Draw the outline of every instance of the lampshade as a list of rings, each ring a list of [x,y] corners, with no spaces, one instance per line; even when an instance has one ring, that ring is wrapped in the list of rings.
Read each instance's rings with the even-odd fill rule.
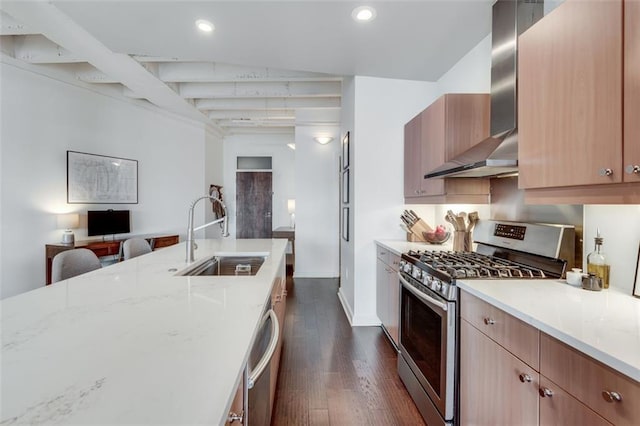
[[[288,213],[291,214],[291,213],[295,213],[295,199],[289,199],[287,202]]]
[[[63,214],[57,215],[57,229],[73,229],[79,227],[79,214],[75,213],[71,213],[69,214]]]
[[[313,138],[315,139],[314,140],[320,144],[324,145],[332,141],[333,139],[333,137],[329,136],[317,136]]]

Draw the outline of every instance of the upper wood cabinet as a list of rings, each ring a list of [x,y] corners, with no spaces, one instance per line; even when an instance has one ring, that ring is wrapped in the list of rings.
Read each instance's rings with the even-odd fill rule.
[[[640,79],[640,5],[637,1],[612,0],[608,1],[566,1],[519,37],[518,71],[519,187],[526,190],[525,197],[528,202],[560,203],[628,203],[640,201],[640,170],[635,174],[632,167],[640,163]]]
[[[627,0],[624,5],[624,107],[624,164],[625,170],[624,179],[628,182],[640,182],[640,54],[640,3],[636,0]]]
[[[405,202],[414,204],[451,202],[466,203],[488,203],[489,179],[466,178],[424,179],[425,173],[440,166],[489,136],[490,99],[488,94],[448,94],[441,97],[405,125],[405,139],[404,156],[405,160],[404,177],[404,188]]]

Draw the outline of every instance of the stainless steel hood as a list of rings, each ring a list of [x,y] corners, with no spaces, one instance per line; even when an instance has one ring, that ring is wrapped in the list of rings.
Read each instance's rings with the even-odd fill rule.
[[[439,167],[426,173],[424,178],[461,177],[487,177],[517,172],[517,132],[517,37],[543,16],[544,0],[499,0],[493,5],[492,24],[491,106],[491,123],[490,130],[491,136]]]

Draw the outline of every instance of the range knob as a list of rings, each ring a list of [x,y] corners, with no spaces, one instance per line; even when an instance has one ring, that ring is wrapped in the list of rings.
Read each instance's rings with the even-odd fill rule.
[[[432,280],[433,279],[432,276],[426,273],[424,273],[423,276],[423,284],[426,284],[424,285],[429,286],[429,284]]]
[[[412,275],[414,278],[420,280],[420,279],[422,276],[422,272],[418,267],[414,266],[413,268]]]
[[[437,279],[433,279],[431,284],[431,288],[435,291],[437,291],[439,292],[442,287],[442,285],[441,281]]]
[[[446,283],[441,283],[440,293],[446,296],[448,291],[448,284]]]
[[[403,266],[403,271],[406,273],[411,273],[412,265],[410,263],[406,262],[405,263]]]

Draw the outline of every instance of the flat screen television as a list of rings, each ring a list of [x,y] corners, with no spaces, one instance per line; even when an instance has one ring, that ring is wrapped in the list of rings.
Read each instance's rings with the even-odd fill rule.
[[[88,211],[87,220],[87,235],[90,236],[120,234],[130,233],[130,210],[109,210],[95,211]]]

